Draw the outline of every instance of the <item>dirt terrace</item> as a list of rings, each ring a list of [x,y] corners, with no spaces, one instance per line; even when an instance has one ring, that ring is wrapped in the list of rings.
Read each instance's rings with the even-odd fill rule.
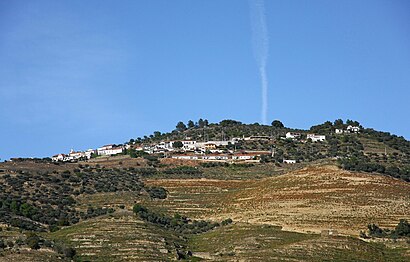
[[[385,227],[392,227],[402,218],[410,219],[410,184],[393,178],[374,174],[366,174],[343,171],[333,166],[320,166],[307,168],[276,177],[259,180],[236,181],[199,179],[148,180],[147,184],[162,186],[169,190],[169,197],[166,201],[148,203],[146,204],[167,209],[172,212],[182,213],[196,218],[220,220],[230,217],[236,221],[263,224],[281,225],[286,230],[318,233],[324,229],[334,229],[343,234],[358,235],[360,230],[365,230],[368,223],[375,223]]]

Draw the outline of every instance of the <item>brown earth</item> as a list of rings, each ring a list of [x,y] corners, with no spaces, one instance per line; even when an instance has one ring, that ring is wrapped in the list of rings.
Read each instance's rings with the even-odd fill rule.
[[[341,170],[333,166],[312,166],[283,175],[259,180],[238,181],[201,179],[177,179],[147,180],[147,184],[165,187],[169,192],[168,200],[146,203],[147,205],[164,208],[172,212],[182,213],[196,218],[220,220],[230,217],[235,221],[262,224],[269,224],[282,226],[284,230],[318,233],[326,229],[335,229],[341,234],[358,235],[360,230],[366,230],[368,223],[375,223],[383,227],[391,228],[398,223],[399,219],[410,219],[410,184],[394,178],[373,174],[356,173]]]

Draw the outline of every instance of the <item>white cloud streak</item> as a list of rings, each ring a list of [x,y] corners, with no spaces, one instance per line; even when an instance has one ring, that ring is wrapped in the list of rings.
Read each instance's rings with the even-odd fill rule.
[[[269,47],[269,41],[265,16],[265,9],[263,0],[249,0],[252,35],[253,52],[257,63],[261,81],[262,98],[261,119],[263,124],[267,124],[268,100],[268,80],[266,71]]]

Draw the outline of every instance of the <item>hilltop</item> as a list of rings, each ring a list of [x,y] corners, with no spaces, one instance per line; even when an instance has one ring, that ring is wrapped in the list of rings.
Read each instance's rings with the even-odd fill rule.
[[[218,123],[209,124],[207,120],[200,119],[197,123],[189,120],[187,125],[181,122],[176,125],[176,129],[168,133],[155,132],[151,135],[143,138],[130,139],[126,144],[131,147],[124,153],[134,156],[138,156],[135,150],[144,150],[151,153],[158,152],[160,157],[165,156],[168,148],[158,147],[159,143],[179,141],[192,141],[204,143],[208,141],[216,145],[216,153],[254,152],[252,151],[263,152],[258,154],[258,158],[261,162],[281,164],[288,159],[298,163],[307,163],[325,159],[337,159],[340,166],[346,170],[370,172],[375,172],[385,174],[408,181],[410,181],[410,142],[404,138],[385,132],[377,131],[371,128],[365,128],[359,122],[350,120],[344,121],[340,119],[313,126],[308,130],[287,128],[278,120],[273,121],[272,125],[246,124],[233,120],[224,120]],[[207,150],[206,146],[200,150],[196,148],[189,151],[205,154]]]
[[[112,147],[121,148],[121,153],[113,155],[94,155],[89,159],[79,159],[75,161],[52,161],[48,159],[15,159],[0,164],[0,261],[70,261],[165,261],[174,260],[197,261],[201,259],[216,261],[279,261],[285,259],[294,261],[349,260],[372,261],[406,261],[409,257],[410,218],[409,143],[404,138],[367,128],[354,121],[327,122],[305,130],[287,128],[279,121],[274,121],[271,126],[255,124],[247,125],[231,119],[214,124],[203,121],[199,124],[177,125],[177,129],[169,133],[159,133]],[[201,151],[205,142],[213,141],[214,146]],[[253,158],[234,159],[234,156],[249,156]],[[358,128],[350,133],[349,126]],[[219,156],[213,159],[202,156]],[[161,147],[167,142],[170,147]]]

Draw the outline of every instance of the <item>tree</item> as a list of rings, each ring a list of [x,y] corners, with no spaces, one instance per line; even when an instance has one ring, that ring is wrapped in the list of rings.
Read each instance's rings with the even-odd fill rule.
[[[189,127],[187,128],[191,128],[195,127],[195,125],[193,121],[191,120],[189,120],[187,126]]]
[[[342,119],[338,119],[334,121],[334,127],[340,129],[344,127],[344,123]]]
[[[141,212],[147,212],[147,209],[141,205],[139,204],[137,204],[133,206],[133,211],[136,215],[137,214]]]
[[[356,126],[360,126],[360,123],[358,121],[354,121],[354,120],[347,119],[346,124],[349,125]]]
[[[155,138],[159,138],[161,136],[161,132],[159,131],[154,131],[154,133],[153,133]]]
[[[181,121],[176,125],[176,130],[180,132],[185,131],[187,128],[185,124]]]
[[[40,238],[35,234],[34,233],[30,233],[27,238],[26,241],[27,245],[32,249],[38,249],[40,248],[39,241],[40,243]]]
[[[284,124],[280,121],[278,120],[274,120],[271,124],[273,127],[278,128],[284,128]]]
[[[2,239],[0,239],[0,249],[4,249],[6,246],[6,245]]]
[[[177,148],[179,149],[183,147],[183,143],[180,141],[175,141],[172,145],[172,147]]]
[[[201,117],[198,121],[198,124],[199,128],[203,128],[205,125],[204,121]]]
[[[401,219],[397,226],[396,225],[395,231],[398,236],[410,236],[410,225],[407,220]]]
[[[167,197],[167,193],[165,189],[161,187],[152,187],[147,190],[151,198],[165,199]]]
[[[228,119],[224,120],[222,120],[219,124],[224,127],[231,126],[241,125],[242,123],[239,121]]]

